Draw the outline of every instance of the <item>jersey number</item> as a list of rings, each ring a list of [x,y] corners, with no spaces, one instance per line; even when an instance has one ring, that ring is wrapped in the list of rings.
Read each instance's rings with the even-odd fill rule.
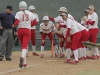
[[[28,21],[29,19],[29,15],[27,14],[23,15],[25,14],[22,14],[22,21]]]

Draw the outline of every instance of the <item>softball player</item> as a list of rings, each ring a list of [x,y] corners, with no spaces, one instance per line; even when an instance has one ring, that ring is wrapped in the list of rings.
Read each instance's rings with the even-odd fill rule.
[[[81,25],[81,24],[76,21],[74,21],[75,24],[78,29],[81,33],[81,37],[79,43],[78,48],[79,60],[84,59],[85,61],[86,57],[86,47],[81,43],[87,41],[88,41],[89,37],[89,34],[85,27]]]
[[[89,12],[88,18],[82,18],[83,22],[84,20],[88,26],[90,34],[90,42],[96,43],[96,41],[98,33],[98,16],[95,11],[95,7],[92,5],[91,4],[88,8]],[[98,59],[99,58],[99,54],[98,49],[97,47],[92,47],[91,52],[92,50],[92,55],[94,55],[90,58],[94,59]]]
[[[89,39],[90,35],[88,25],[87,26],[86,22],[81,20],[81,25],[85,27],[88,32],[87,42],[88,40],[89,42]],[[85,8],[84,13],[85,14],[84,18],[88,18],[89,11],[90,10],[86,9]],[[88,56],[88,52],[89,50],[86,46],[86,58],[89,59],[91,58]]]
[[[82,21],[81,19],[81,25],[83,25],[87,30],[88,31],[89,30],[88,26],[85,21]],[[84,18],[88,18],[89,10],[87,9],[85,9],[84,12],[85,15]]]
[[[20,59],[20,63],[19,66],[20,68],[28,66],[27,65],[26,60],[26,56],[28,44],[31,38],[31,26],[33,26],[37,24],[36,18],[35,17],[32,13],[27,10],[25,9],[27,9],[27,5],[26,2],[22,1],[19,3],[19,7],[20,11],[16,13],[16,17],[15,15],[16,20],[13,26],[14,27],[16,27],[18,24],[18,37],[21,43],[22,49],[22,55]]]
[[[33,54],[32,52],[33,56],[38,56],[40,55],[36,53],[36,26],[32,26],[31,29],[31,34],[32,46]],[[39,22],[39,17],[38,16],[35,12],[35,8],[32,4],[30,7],[29,5],[29,11],[31,11],[36,18],[37,22]]]
[[[54,33],[58,36],[59,40],[60,50],[60,58],[64,58],[65,54],[64,56],[64,50],[63,50],[65,38],[66,30],[66,28],[64,28],[60,27],[60,23],[58,22],[56,22],[55,25],[56,26],[54,30]]]
[[[68,30],[67,30],[66,34],[66,38],[68,42],[71,42],[71,48],[73,51],[75,58],[75,60],[71,61],[70,57],[70,52],[69,54],[70,50],[66,49],[67,53],[67,55],[69,55],[67,58],[68,59],[63,62],[68,62],[69,63],[70,61],[71,64],[75,64],[79,63],[78,58],[78,47],[79,41],[81,37],[81,33],[76,26],[75,24],[74,26],[74,22],[70,19],[68,18],[68,14],[64,13],[62,13],[62,17],[64,21],[64,24],[66,24]],[[72,39],[70,36],[71,33]]]
[[[51,44],[52,42],[54,46],[54,51],[55,49],[55,44],[53,39],[53,35],[52,32],[54,28],[54,24],[50,21],[49,20],[48,16],[44,16],[43,19],[43,23],[40,24],[40,31],[42,40],[41,49],[41,58],[45,57],[44,56],[44,48],[46,36],[48,36],[50,40]]]
[[[66,8],[64,7],[60,7],[59,11],[58,9],[60,15],[55,18],[49,17],[49,19],[56,22],[57,21],[60,23],[61,27],[66,28],[66,25],[64,25],[64,22],[61,15],[63,14],[61,13],[68,13],[68,12]],[[68,18],[71,18],[69,19],[74,20],[73,16],[69,14],[68,14]]]

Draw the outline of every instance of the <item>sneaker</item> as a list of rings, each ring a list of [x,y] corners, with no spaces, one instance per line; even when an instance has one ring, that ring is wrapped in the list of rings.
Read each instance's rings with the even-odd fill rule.
[[[98,60],[100,57],[100,56],[96,55],[97,57]]]
[[[83,59],[83,57],[77,58],[79,59],[79,61]]]
[[[80,62],[78,61],[74,60],[69,63],[71,64],[76,64]]]
[[[1,62],[3,60],[1,59],[0,59]]]
[[[95,54],[92,58],[92,60],[97,60],[98,59],[96,55]]]
[[[20,61],[19,67],[22,68],[23,66],[23,62],[24,60],[21,56]]]
[[[87,59],[90,59],[90,56],[86,56]]]
[[[27,65],[28,64],[23,64],[23,67],[26,67]]]
[[[41,58],[44,58],[44,54],[41,54]]]
[[[71,54],[70,57],[73,58],[74,58],[74,54]]]
[[[34,55],[32,56],[38,56],[40,55],[35,52],[31,53]]]
[[[10,58],[6,58],[7,61],[12,61],[12,59]]]
[[[92,58],[96,55],[93,55],[88,58],[90,59],[94,59]]]
[[[64,58],[65,56],[63,53],[61,57]]]
[[[60,58],[64,58],[65,56],[65,55],[61,53],[60,56]]]
[[[58,57],[57,53],[55,53],[55,57]]]
[[[83,60],[86,60],[88,58],[84,57],[83,56]]]
[[[71,61],[71,59],[67,59],[63,62],[66,63],[70,63]]]

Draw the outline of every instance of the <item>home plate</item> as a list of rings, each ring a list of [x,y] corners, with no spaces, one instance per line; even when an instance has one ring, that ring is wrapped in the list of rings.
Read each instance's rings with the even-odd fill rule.
[[[48,61],[58,61],[56,60],[45,60]]]

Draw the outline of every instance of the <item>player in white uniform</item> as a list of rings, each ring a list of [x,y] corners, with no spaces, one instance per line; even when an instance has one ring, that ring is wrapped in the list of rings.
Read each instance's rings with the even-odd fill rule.
[[[22,1],[19,3],[19,7],[20,11],[16,13],[16,17],[15,15],[16,20],[13,26],[13,28],[17,26],[18,24],[18,37],[21,43],[22,49],[22,55],[20,59],[20,63],[19,66],[20,68],[25,67],[27,66],[26,59],[27,47],[29,42],[31,38],[31,26],[35,26],[33,25],[37,24],[37,22],[35,16],[29,11],[25,9],[27,9],[27,5],[26,2]]]
[[[61,13],[68,13],[68,12],[66,8],[64,7],[60,7],[60,9],[58,10],[60,14],[60,15],[54,18],[49,17],[49,19],[56,22],[56,21],[60,23],[61,27],[67,28],[66,27],[66,25],[64,25],[64,22],[61,15],[63,14]],[[69,14],[68,14],[68,18],[71,18],[69,19],[74,20],[73,16]]]
[[[95,7],[92,5],[91,4],[88,8],[89,12],[88,18],[82,18],[82,20],[86,22],[88,26],[90,34],[90,42],[96,43],[96,41],[98,33],[98,16],[95,11]],[[98,59],[99,58],[99,54],[98,49],[97,47],[94,47],[90,50],[92,51],[92,55],[91,58],[94,59]]]
[[[32,26],[31,29],[31,36],[32,44],[32,48],[33,54],[32,52],[33,56],[38,56],[40,55],[36,53],[36,26]],[[35,12],[35,8],[32,4],[30,7],[29,5],[29,11],[31,11],[36,18],[37,22],[39,22],[39,18],[37,14]]]
[[[66,30],[68,29],[60,27],[60,23],[58,22],[56,22],[55,25],[56,26],[54,30],[54,33],[58,36],[59,40],[60,50],[60,58],[64,58],[65,54],[64,56],[64,52],[63,49],[65,40]]]
[[[78,47],[79,41],[81,37],[81,33],[78,29],[75,24],[72,20],[68,18],[68,14],[66,13],[62,13],[62,17],[64,21],[64,24],[66,24],[68,31],[67,29],[66,36],[66,40],[69,42],[71,42],[71,48],[74,54],[75,58],[75,60],[71,61],[70,56],[70,49],[67,48],[66,50],[67,54],[67,60],[63,61],[66,63],[76,64],[79,63],[78,58]],[[71,34],[72,38],[70,36]]]
[[[83,25],[87,30],[88,31],[89,30],[88,26],[85,21],[82,21],[81,19],[81,25]],[[87,9],[85,9],[84,12],[85,15],[84,18],[88,18],[89,10]]]
[[[85,61],[86,57],[86,47],[81,43],[87,41],[88,41],[89,37],[89,34],[85,27],[81,25],[81,24],[76,21],[74,21],[75,24],[78,29],[81,33],[81,37],[79,42],[78,49],[79,56],[79,60],[84,59]]]
[[[41,49],[41,58],[45,57],[44,56],[44,48],[46,36],[48,36],[50,40],[51,44],[52,42],[54,46],[54,51],[55,49],[55,42],[54,42],[52,33],[54,29],[54,24],[50,21],[49,20],[48,16],[44,16],[43,19],[43,23],[40,24],[40,31],[42,40]]]
[[[85,27],[88,32],[87,42],[89,39],[90,35],[88,26],[85,21],[82,21],[81,19],[81,25]],[[85,9],[84,12],[85,15],[84,18],[88,18],[89,10],[87,9]],[[86,55],[87,59],[90,59],[89,55],[88,57],[88,52],[89,50],[86,46]]]

